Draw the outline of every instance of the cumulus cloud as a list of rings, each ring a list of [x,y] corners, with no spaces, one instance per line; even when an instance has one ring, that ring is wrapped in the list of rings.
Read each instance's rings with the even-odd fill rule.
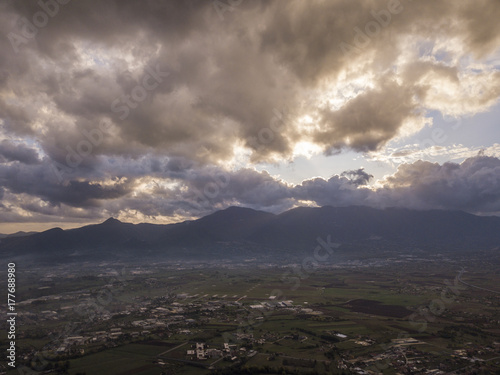
[[[50,171],[44,163],[28,166],[20,163],[4,165],[0,168],[0,181],[3,187],[2,216],[3,221],[27,221],[27,215],[41,221],[79,221],[92,218],[96,220],[112,216],[134,221],[169,222],[199,217],[219,209],[237,205],[279,213],[296,206],[304,205],[335,206],[365,205],[379,208],[394,207],[455,209],[484,214],[500,212],[500,158],[479,155],[465,160],[462,164],[450,163],[439,164],[423,161],[400,165],[396,173],[387,177],[375,188],[367,185],[372,176],[363,169],[351,170],[327,179],[318,177],[293,185],[263,172],[247,168],[232,171],[213,166],[179,168],[183,161],[158,161],[145,167],[142,161],[121,160],[122,168],[130,168],[130,177],[123,179],[109,179],[103,171],[100,179],[72,180],[62,185],[57,183],[54,177],[51,183]]]
[[[316,178],[295,186],[253,168],[253,163],[292,161],[304,143],[312,150],[330,155],[349,150],[361,153],[382,151],[389,141],[415,133],[431,120],[427,117],[430,110],[453,116],[469,115],[490,109],[500,97],[500,72],[490,58],[500,47],[500,10],[496,0],[481,0],[471,3],[453,1],[365,0],[306,1],[290,0],[233,2],[228,8],[218,8],[215,2],[194,0],[103,1],[91,0],[67,2],[4,1],[0,6],[0,184],[6,216],[27,215],[97,217],[119,213],[128,217],[190,218],[233,203],[277,211],[299,204],[348,204],[397,205],[409,189],[401,181],[419,173],[426,176],[437,171],[426,165],[409,164],[384,182],[384,190],[375,192],[366,186],[371,176],[360,169],[326,179]],[[414,207],[426,206],[425,193],[433,193],[415,180]],[[463,209],[488,211],[485,204],[472,200]],[[458,169],[474,174],[475,170],[459,165]],[[235,169],[242,157],[248,165]],[[468,189],[482,195],[479,185]],[[458,200],[441,206],[458,206]]]
[[[500,211],[500,159],[493,157],[478,156],[466,159],[462,164],[452,163],[440,164],[423,161],[418,161],[414,163],[401,165],[393,176],[388,177],[384,187],[379,193],[381,201],[386,205],[397,205],[423,209],[435,208],[463,210],[471,212],[489,212],[494,213]]]

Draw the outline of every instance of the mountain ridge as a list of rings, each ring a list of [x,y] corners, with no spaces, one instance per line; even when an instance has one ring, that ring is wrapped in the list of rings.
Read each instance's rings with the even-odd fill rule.
[[[498,246],[500,242],[500,217],[483,217],[460,211],[432,210],[420,211],[401,208],[378,209],[362,206],[336,207],[329,206],[317,207],[299,207],[283,212],[278,215],[249,208],[231,206],[198,219],[171,224],[131,223],[122,222],[114,218],[109,218],[103,222],[66,230],[55,228],[42,232],[20,237],[8,237],[0,239],[0,252],[12,256],[27,256],[58,261],[74,261],[70,254],[81,253],[81,260],[106,258],[117,259],[124,257],[131,260],[138,257],[177,258],[203,259],[212,256],[229,257],[263,253],[294,254],[311,248],[318,237],[324,238],[328,236],[349,248],[374,248],[373,238],[391,248],[421,247],[447,249],[457,248],[461,249]]]

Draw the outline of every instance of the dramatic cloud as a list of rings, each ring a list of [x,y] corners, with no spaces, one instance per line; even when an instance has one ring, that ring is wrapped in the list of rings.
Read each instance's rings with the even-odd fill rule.
[[[360,169],[346,171],[341,174],[342,177],[346,177],[350,178],[351,182],[357,186],[367,185],[369,181],[373,178],[373,175],[369,174],[363,170],[365,169],[363,168],[358,168]]]
[[[5,140],[0,143],[0,159],[2,162],[17,161],[26,164],[36,164],[40,162],[37,155],[36,151],[34,149],[26,147],[24,144],[19,144],[17,145],[11,142]]]
[[[500,43],[500,7],[497,0],[482,0],[470,2],[423,0],[344,0],[204,1],[198,0],[22,1],[6,0],[0,4],[0,216],[9,221],[64,221],[73,216],[76,221],[115,215],[132,220],[170,221],[194,217],[233,204],[278,211],[301,204],[358,204],[461,208],[476,212],[492,212],[491,198],[475,179],[481,173],[463,163],[429,167],[425,162],[402,165],[396,174],[378,182],[376,191],[367,186],[372,176],[361,169],[326,178],[318,177],[293,186],[284,180],[255,170],[256,164],[293,162],[297,156],[321,153],[333,155],[347,151],[377,155],[392,141],[404,139],[433,123],[429,112],[450,116],[472,115],[492,109],[500,95],[500,74],[497,61]],[[459,198],[438,189],[445,176],[456,177],[455,194],[478,194],[460,203]],[[405,148],[406,162],[415,162],[415,148]],[[458,188],[460,177],[470,182]],[[468,162],[477,165],[481,159],[470,158]],[[463,173],[450,174],[452,166]]]
[[[395,136],[406,119],[411,118],[416,108],[412,100],[412,92],[392,82],[382,84],[380,89],[368,91],[351,100],[339,110],[326,109],[322,113],[322,122],[320,126],[320,131],[315,134],[315,142],[325,145],[329,152],[333,149],[339,149],[347,146],[357,151],[372,151],[377,149]]]
[[[399,167],[397,173],[387,178],[385,188],[379,192],[384,203],[390,205],[397,205],[418,208],[426,208],[455,209],[473,212],[485,212],[496,213],[500,211],[500,159],[492,157],[479,156],[467,159],[461,164],[449,163],[441,164],[419,161],[412,164],[404,164]]]

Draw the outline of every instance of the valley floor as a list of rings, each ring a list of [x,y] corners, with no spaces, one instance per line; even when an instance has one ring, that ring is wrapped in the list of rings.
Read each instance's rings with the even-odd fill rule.
[[[286,265],[253,263],[216,266],[178,264],[169,266],[131,267],[107,263],[84,268],[78,273],[65,267],[27,270],[19,274],[18,285],[17,370],[6,371],[13,374],[31,368],[37,373],[100,374],[321,374],[417,374],[481,374],[500,373],[500,294],[495,292],[500,284],[499,268],[493,259],[441,260],[402,256],[381,262],[363,261],[308,266],[300,263]],[[8,342],[3,336],[2,351]]]

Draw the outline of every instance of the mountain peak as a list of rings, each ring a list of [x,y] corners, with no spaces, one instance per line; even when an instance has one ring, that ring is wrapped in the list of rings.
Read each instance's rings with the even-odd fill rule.
[[[109,224],[121,224],[121,220],[120,222],[119,220],[112,217],[109,218],[101,224],[111,225]]]

